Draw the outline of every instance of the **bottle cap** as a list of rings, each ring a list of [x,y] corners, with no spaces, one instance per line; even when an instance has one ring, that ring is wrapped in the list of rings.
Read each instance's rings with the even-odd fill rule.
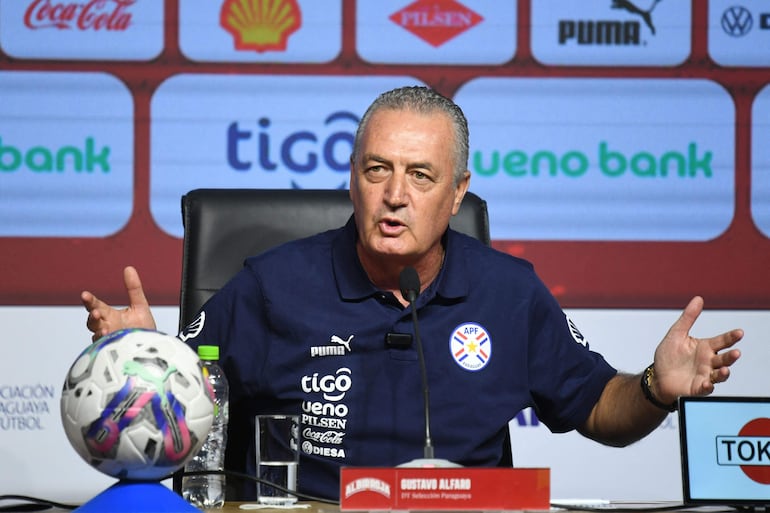
[[[197,348],[198,355],[201,360],[205,360],[210,361],[219,359],[219,346],[211,345],[202,345]]]

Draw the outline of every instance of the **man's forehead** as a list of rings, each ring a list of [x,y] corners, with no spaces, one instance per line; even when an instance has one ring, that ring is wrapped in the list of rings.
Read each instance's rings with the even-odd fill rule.
[[[446,130],[448,134],[452,132],[451,119],[441,111],[424,112],[406,108],[398,109],[389,108],[377,111],[371,117],[362,135],[365,142],[376,143],[379,138],[395,135],[410,131],[421,133],[431,134]]]
[[[405,105],[403,106],[384,106],[377,109],[371,114],[370,121],[378,118],[391,117],[413,116],[417,117],[430,118],[445,117],[449,122],[449,115],[445,112],[437,108],[431,108],[419,109],[415,107]]]

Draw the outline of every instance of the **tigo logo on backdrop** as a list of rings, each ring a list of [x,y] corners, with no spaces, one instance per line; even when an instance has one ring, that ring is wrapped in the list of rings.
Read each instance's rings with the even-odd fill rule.
[[[138,60],[148,60],[156,57],[163,49],[163,2],[132,0],[87,0],[82,2],[53,0],[16,0],[11,2],[4,2],[0,14],[0,45],[7,54],[19,58]]]
[[[465,84],[454,97],[464,110],[473,134],[469,165],[472,174],[471,189],[488,201],[493,240],[632,240],[705,241],[721,236],[734,217],[734,105],[728,93],[719,85],[705,80],[603,79],[530,79],[482,78]]]
[[[421,84],[414,77],[337,76],[191,75],[172,76],[159,86],[151,102],[150,203],[153,217],[162,229],[173,236],[182,236],[182,227],[179,212],[179,198],[189,190],[202,187],[243,188],[312,188],[327,189],[348,187],[349,162],[358,121],[371,101],[384,91],[407,84]]]
[[[293,173],[305,174],[317,171],[322,164],[329,169],[347,174],[349,170],[349,157],[353,148],[354,136],[359,118],[350,112],[338,111],[326,116],[322,124],[327,129],[321,130],[300,129],[286,135],[280,140],[275,140],[271,135],[272,120],[267,117],[260,118],[256,124],[259,128],[256,132],[245,123],[234,121],[228,125],[226,137],[227,163],[233,170],[244,172],[254,170],[265,172],[273,172],[281,167]],[[291,188],[303,188],[300,182],[291,179]],[[346,180],[340,184],[338,188],[345,188]],[[338,131],[330,132],[337,126],[341,127]]]
[[[41,237],[102,237],[114,234],[129,221],[133,205],[133,105],[131,95],[122,82],[107,74],[94,73],[0,72],[0,168],[0,236]]]
[[[191,60],[211,62],[267,62],[322,63],[329,62],[340,54],[342,42],[342,0],[185,0],[179,2],[179,45],[184,55]]]
[[[239,50],[253,50],[259,52],[264,52],[269,50],[286,51],[289,36],[298,30],[302,23],[301,12],[296,0],[226,0],[222,5],[220,22],[223,28],[233,35],[235,42],[235,48]]]
[[[438,47],[481,22],[483,18],[467,7],[453,0],[418,0],[388,17],[392,21],[433,46]]]

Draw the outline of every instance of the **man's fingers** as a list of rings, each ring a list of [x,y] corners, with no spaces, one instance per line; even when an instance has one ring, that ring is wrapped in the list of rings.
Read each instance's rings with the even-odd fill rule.
[[[107,330],[100,330],[93,332],[92,339],[93,342],[95,342],[104,336],[108,334]]]
[[[95,295],[87,291],[81,292],[81,301],[88,312],[86,324],[87,328],[93,333],[92,339],[95,341],[109,331],[105,325],[107,321],[105,317],[107,309],[111,308],[107,304],[98,299]]]
[[[732,347],[734,345],[743,338],[744,333],[742,329],[734,329],[714,338],[711,343],[711,348],[716,352]]]
[[[701,313],[704,306],[704,302],[703,298],[699,296],[695,296],[690,300],[688,304],[685,308],[681,317],[684,322],[687,323],[687,328],[689,332],[689,330],[695,322]]]
[[[96,306],[97,297],[88,291],[83,291],[80,296],[81,302],[85,308],[89,311],[93,310]]]
[[[731,350],[716,354],[712,361],[712,366],[714,369],[725,368],[729,367],[737,361],[741,355],[740,350],[736,349],[731,349]]]
[[[124,282],[128,297],[130,306],[149,306],[143,290],[140,278],[136,269],[131,266],[127,266],[124,270]]]
[[[95,333],[99,332],[102,329],[103,323],[101,312],[98,310],[93,310],[88,314],[86,325],[89,330]]]
[[[93,294],[87,291],[81,292],[81,301],[84,306],[89,313],[89,319],[93,317],[97,319],[102,318],[102,313],[101,311],[105,308],[109,308],[109,306],[104,303]]]
[[[672,332],[683,331],[685,334],[689,332],[703,309],[703,299],[699,296],[697,296],[692,298],[688,304],[682,312],[680,316],[672,326],[671,329]]]

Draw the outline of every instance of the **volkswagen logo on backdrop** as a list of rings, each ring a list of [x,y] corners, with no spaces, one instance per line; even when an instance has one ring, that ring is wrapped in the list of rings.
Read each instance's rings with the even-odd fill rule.
[[[753,18],[751,12],[747,9],[741,6],[732,6],[723,12],[721,19],[721,25],[724,31],[729,35],[733,37],[742,37],[749,33],[753,25]]]

